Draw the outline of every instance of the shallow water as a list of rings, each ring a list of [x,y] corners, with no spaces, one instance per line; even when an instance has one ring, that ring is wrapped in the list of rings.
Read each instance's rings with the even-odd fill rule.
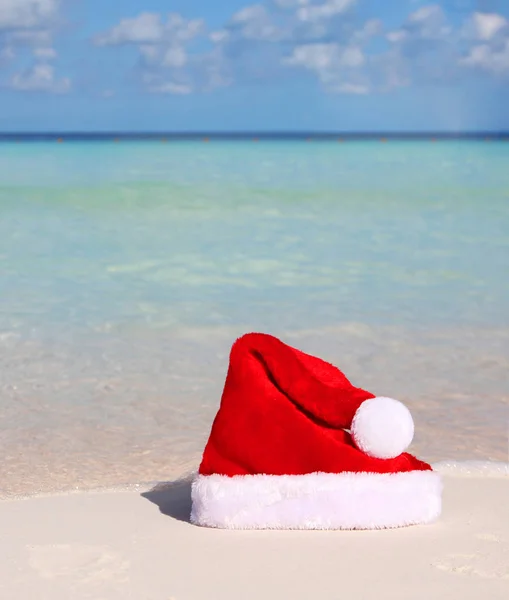
[[[231,341],[247,330],[268,331],[307,351],[337,363],[358,386],[405,400],[413,410],[417,431],[413,450],[425,459],[508,459],[509,395],[509,244],[509,143],[499,142],[287,143],[103,143],[0,145],[0,408],[2,415],[0,477],[3,495],[168,479],[196,465],[219,401]]]

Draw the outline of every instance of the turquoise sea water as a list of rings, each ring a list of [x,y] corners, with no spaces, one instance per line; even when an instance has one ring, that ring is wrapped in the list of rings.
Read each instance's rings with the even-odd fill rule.
[[[420,416],[422,435],[418,448],[431,458],[468,457],[506,458],[509,392],[509,142],[439,141],[315,143],[277,142],[68,143],[0,144],[0,333],[3,428],[0,446],[7,457],[6,490],[24,491],[162,477],[196,460],[218,401],[229,347],[235,336],[250,329],[274,332],[304,349],[335,361],[361,384],[406,398]]]

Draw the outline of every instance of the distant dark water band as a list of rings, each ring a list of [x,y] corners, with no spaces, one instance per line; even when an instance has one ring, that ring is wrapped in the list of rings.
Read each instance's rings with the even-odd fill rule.
[[[78,132],[18,132],[0,133],[0,142],[108,142],[143,141],[198,141],[202,142],[213,141],[313,141],[418,141],[509,141],[509,130],[500,132],[92,132],[88,133]]]

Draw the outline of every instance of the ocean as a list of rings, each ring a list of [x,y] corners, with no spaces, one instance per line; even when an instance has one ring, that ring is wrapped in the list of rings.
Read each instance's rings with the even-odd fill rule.
[[[264,331],[337,364],[359,387],[403,400],[413,411],[417,434],[412,450],[425,460],[509,460],[509,144],[506,140],[418,139],[343,139],[268,139],[146,140],[21,139],[0,142],[0,452],[0,494],[6,496],[171,479],[196,467],[221,396],[231,343],[245,331]]]

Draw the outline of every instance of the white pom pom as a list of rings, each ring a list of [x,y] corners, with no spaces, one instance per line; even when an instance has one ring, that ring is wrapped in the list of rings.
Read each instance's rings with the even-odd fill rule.
[[[377,397],[363,402],[356,412],[352,423],[351,432],[354,441],[357,447],[366,454],[372,457],[385,459],[397,457],[406,450],[412,441],[414,433],[414,423],[410,412],[406,406],[395,399],[384,397]]]

